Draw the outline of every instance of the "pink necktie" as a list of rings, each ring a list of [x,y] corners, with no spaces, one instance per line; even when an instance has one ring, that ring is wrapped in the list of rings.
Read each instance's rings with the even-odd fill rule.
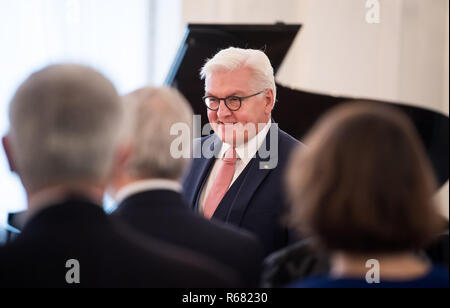
[[[227,191],[232,181],[234,175],[237,158],[236,152],[234,148],[230,148],[225,154],[223,159],[222,159],[216,178],[215,178],[210,191],[205,202],[204,211],[204,216],[209,219],[212,217],[217,207]]]

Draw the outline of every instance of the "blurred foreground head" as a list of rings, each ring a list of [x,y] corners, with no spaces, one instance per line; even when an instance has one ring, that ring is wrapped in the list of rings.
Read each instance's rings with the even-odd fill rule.
[[[129,136],[131,147],[130,155],[123,171],[128,178],[136,180],[160,178],[158,179],[179,180],[185,168],[189,162],[193,113],[189,103],[176,89],[165,87],[146,87],[135,91],[125,96],[124,100],[127,109]]]
[[[296,152],[292,158],[287,178],[289,194],[293,204],[289,219],[290,223],[304,235],[313,237],[319,247],[334,251],[345,251],[355,253],[383,253],[408,251],[421,248],[438,233],[441,221],[432,200],[436,187],[431,167],[419,138],[410,120],[394,108],[376,106],[362,102],[340,106],[323,117],[313,129],[305,142],[309,148]]]
[[[28,193],[56,185],[75,185],[81,183],[103,184],[110,175],[114,156],[120,140],[123,112],[118,94],[112,83],[101,74],[90,68],[78,65],[52,65],[32,74],[18,89],[10,104],[10,130],[4,142],[12,169],[18,173]]]

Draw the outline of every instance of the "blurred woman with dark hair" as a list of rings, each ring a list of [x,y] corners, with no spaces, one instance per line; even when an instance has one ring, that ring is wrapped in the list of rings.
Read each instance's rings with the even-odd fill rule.
[[[316,277],[293,283],[290,287],[449,287],[448,271],[430,264],[414,253],[424,247],[443,230],[443,221],[433,203],[432,198],[435,191],[435,183],[429,162],[413,126],[405,116],[393,108],[375,106],[368,103],[359,102],[339,107],[321,119],[306,140],[307,150],[298,151],[293,155],[287,177],[288,190],[292,205],[288,218],[291,225],[299,230],[302,236],[310,237],[317,248],[329,253],[331,270],[328,277]]]

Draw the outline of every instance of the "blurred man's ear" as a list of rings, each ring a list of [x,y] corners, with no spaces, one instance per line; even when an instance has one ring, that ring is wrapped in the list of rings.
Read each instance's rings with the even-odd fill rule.
[[[118,169],[121,171],[125,170],[127,164],[131,156],[132,152],[132,148],[133,148],[131,143],[126,143],[122,145],[121,145],[116,155],[115,162],[116,169]]]
[[[11,152],[10,141],[9,143],[8,135],[5,135],[2,139],[2,144],[8,161],[9,167],[12,172],[16,172],[15,163],[14,165],[13,158]]]
[[[108,192],[113,198],[117,191],[123,186],[128,183],[128,178],[126,174],[126,168],[132,153],[132,148],[133,148],[131,143],[123,143],[116,152],[114,159],[113,166],[107,185],[108,187]]]

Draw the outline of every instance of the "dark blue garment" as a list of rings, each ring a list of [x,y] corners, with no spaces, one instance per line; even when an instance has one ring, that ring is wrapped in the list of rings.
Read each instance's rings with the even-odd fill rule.
[[[335,279],[327,276],[317,277],[307,279],[294,282],[287,287],[292,288],[449,288],[449,273],[447,269],[435,265],[428,274],[419,279],[402,281],[385,281],[381,280],[380,283],[373,283],[371,284],[367,283],[365,279],[357,279],[347,278]]]

